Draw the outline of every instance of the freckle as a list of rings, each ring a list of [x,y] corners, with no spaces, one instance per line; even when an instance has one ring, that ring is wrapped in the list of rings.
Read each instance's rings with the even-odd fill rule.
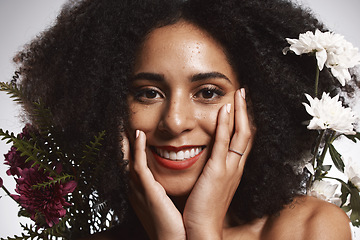
[[[200,51],[197,52],[200,53]]]

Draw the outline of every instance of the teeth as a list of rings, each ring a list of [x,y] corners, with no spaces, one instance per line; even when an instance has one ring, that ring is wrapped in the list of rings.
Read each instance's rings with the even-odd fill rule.
[[[191,158],[199,154],[202,150],[202,148],[201,147],[197,147],[195,148],[188,149],[184,150],[181,150],[177,152],[164,150],[165,149],[160,149],[156,148],[156,150],[157,154],[164,158],[168,159],[173,160],[181,161],[186,159]]]
[[[170,159],[172,160],[176,160],[176,156],[177,154],[176,153],[171,151],[169,155],[170,155]]]
[[[159,155],[162,156],[165,158],[170,158],[169,152],[164,150],[163,151],[163,155]]]
[[[190,158],[190,151],[188,150],[186,150],[184,154],[184,157],[185,159]]]
[[[196,150],[192,149],[190,151],[190,157],[194,157],[195,155],[195,151]]]
[[[177,151],[176,158],[178,160],[180,160],[184,159],[184,154],[185,156],[184,151],[179,151],[178,153]]]

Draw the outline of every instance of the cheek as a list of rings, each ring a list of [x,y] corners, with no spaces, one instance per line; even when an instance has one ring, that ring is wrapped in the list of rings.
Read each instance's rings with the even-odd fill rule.
[[[131,133],[131,135],[135,133],[135,130],[142,130],[146,134],[150,132],[157,127],[157,119],[160,115],[156,108],[153,108],[149,106],[143,105],[140,106],[136,105],[132,105],[131,107],[130,105],[129,126]]]
[[[218,113],[221,106],[215,105],[211,106],[209,106],[205,108],[196,110],[195,112],[195,116],[197,120],[199,126],[202,130],[204,132],[209,136],[212,138],[214,135],[216,130]]]
[[[217,120],[219,112],[221,108],[225,103],[223,104],[219,104],[208,107],[205,109],[200,110],[196,111],[196,117],[200,127],[201,127],[212,139],[215,135],[217,124]],[[232,107],[230,115],[229,128],[229,134],[233,134],[232,133],[234,129],[234,102],[230,100],[231,101],[227,102],[232,104]]]

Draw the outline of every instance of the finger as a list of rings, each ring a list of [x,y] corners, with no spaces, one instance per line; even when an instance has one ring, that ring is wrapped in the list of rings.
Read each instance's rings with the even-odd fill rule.
[[[226,162],[225,160],[227,155],[228,148],[230,140],[229,125],[230,118],[231,104],[225,104],[220,110],[218,115],[217,126],[215,134],[215,138],[212,151],[211,156],[209,160],[216,162],[220,165],[225,166]]]
[[[241,89],[236,91],[235,96],[235,110],[234,119],[235,117],[234,124],[234,133],[230,143],[229,148],[234,150],[243,154],[242,157],[241,155],[230,151],[228,156],[230,161],[238,161],[243,158],[243,161],[239,161],[244,164],[250,148],[248,148],[249,142],[251,135],[250,125],[248,116],[247,112],[247,108],[245,98],[245,89]]]
[[[150,185],[149,184],[153,183],[155,180],[153,176],[153,175],[148,167],[147,163],[146,150],[145,152],[146,146],[146,136],[144,132],[140,130],[136,130],[136,136],[134,146],[134,162],[133,160],[134,167],[134,171],[141,183],[141,184],[144,188],[145,189],[149,189]]]

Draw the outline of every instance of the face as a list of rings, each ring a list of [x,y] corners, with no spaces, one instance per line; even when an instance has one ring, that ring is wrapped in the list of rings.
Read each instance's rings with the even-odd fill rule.
[[[184,196],[190,192],[201,173],[208,159],[211,154],[219,109],[225,104],[230,103],[234,106],[234,93],[240,87],[235,74],[226,57],[221,46],[208,34],[194,25],[184,22],[180,22],[175,24],[156,29],[149,34],[138,53],[133,72],[133,78],[131,92],[128,97],[128,103],[130,108],[129,131],[130,142],[134,141],[136,129],[142,130],[146,135],[147,142],[146,151],[148,165],[155,178],[165,189],[170,196]],[[233,129],[233,121],[231,121],[230,129]]]

